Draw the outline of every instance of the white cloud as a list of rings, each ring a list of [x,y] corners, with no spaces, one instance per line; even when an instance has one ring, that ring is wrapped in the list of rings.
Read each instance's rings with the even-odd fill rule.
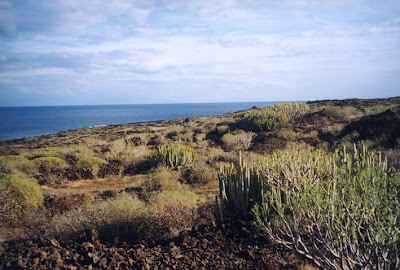
[[[303,1],[288,1],[282,6],[279,1],[219,1],[184,1],[174,4],[157,5],[148,1],[109,1],[93,0],[87,1],[69,0],[54,2],[41,2],[39,10],[55,11],[60,17],[56,30],[46,30],[39,22],[37,27],[29,28],[29,34],[22,34],[0,45],[1,50],[0,67],[0,84],[26,89],[30,88],[48,93],[65,92],[71,94],[84,93],[98,97],[99,88],[104,95],[133,95],[138,92],[159,97],[184,101],[195,101],[197,93],[220,100],[233,100],[252,99],[286,99],[285,94],[297,100],[303,95],[318,97],[318,88],[324,88],[327,96],[336,94],[337,89],[346,89],[345,84],[360,89],[373,79],[386,78],[391,74],[399,74],[400,50],[399,23],[398,17],[383,20],[356,22],[349,20],[334,20],[336,9],[327,15],[314,6],[321,7],[316,1],[308,5]],[[391,90],[397,81],[391,77]]]

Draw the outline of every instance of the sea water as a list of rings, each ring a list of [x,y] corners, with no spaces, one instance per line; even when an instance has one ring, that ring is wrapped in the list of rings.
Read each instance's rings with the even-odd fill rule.
[[[16,107],[0,107],[0,140],[14,139],[33,136],[44,135],[61,131],[85,127],[107,125],[111,125],[142,122],[164,120],[169,120],[187,117],[207,116],[228,113],[250,108],[254,106],[263,107],[279,102],[235,102],[233,103],[219,103],[165,104],[105,105],[54,106]]]

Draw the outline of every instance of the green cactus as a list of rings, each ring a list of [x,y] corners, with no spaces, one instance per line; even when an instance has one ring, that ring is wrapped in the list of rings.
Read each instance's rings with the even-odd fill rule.
[[[309,110],[309,105],[305,103],[285,103],[283,104],[273,105],[263,108],[260,110],[250,110],[243,113],[238,114],[237,117],[242,118],[241,123],[246,127],[251,130],[262,131],[266,131],[273,130],[277,128],[281,127],[287,123],[292,120],[300,117],[306,114]]]
[[[216,213],[218,222],[226,221],[229,218],[236,218],[245,219],[247,218],[251,208],[257,203],[261,203],[263,200],[264,189],[260,174],[256,167],[243,160],[240,153],[239,156],[239,163],[236,167],[233,164],[220,167],[219,180],[220,193],[216,200],[217,213]]]
[[[174,169],[180,166],[188,165],[192,163],[197,159],[198,155],[197,151],[192,147],[176,143],[166,144],[160,146],[156,148],[156,151],[154,155],[155,160],[170,168]]]

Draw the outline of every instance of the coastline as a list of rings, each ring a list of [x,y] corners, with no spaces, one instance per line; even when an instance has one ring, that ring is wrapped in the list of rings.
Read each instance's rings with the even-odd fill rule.
[[[146,105],[99,105],[77,106],[66,106],[58,108],[57,106],[35,107],[18,107],[0,108],[0,119],[4,119],[0,124],[0,141],[12,140],[53,134],[55,133],[96,126],[108,126],[147,122],[175,120],[181,118],[210,116],[236,112],[248,109],[254,106],[263,107],[273,104],[283,103],[283,101],[270,102],[266,101],[261,102],[207,103],[158,104]]]

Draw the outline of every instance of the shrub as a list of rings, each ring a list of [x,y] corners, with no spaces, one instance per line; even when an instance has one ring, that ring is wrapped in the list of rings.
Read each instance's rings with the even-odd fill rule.
[[[199,184],[203,185],[208,183],[213,180],[217,179],[217,173],[215,169],[203,162],[196,162],[191,166],[184,171],[183,175],[187,183],[192,184]]]
[[[154,159],[164,165],[171,168],[176,168],[180,166],[187,165],[193,163],[197,158],[198,154],[196,150],[189,146],[184,145],[175,143],[171,143],[173,144],[168,144],[162,145],[156,148],[156,152],[154,156]]]
[[[219,126],[215,129],[217,129],[219,135],[222,136],[228,132],[229,128],[229,126],[227,125],[221,125],[223,126]]]
[[[142,145],[145,146],[148,144],[152,135],[151,133],[138,133],[140,134],[135,134],[130,136],[125,139],[126,145],[130,147],[128,148],[133,148],[133,147]]]
[[[309,105],[305,103],[284,103],[286,104],[273,105],[260,109],[253,109],[239,114],[235,116],[241,118],[240,122],[242,126],[246,129],[256,131],[266,131],[273,130],[277,128],[281,127],[287,123],[292,120],[300,117],[306,114],[309,110]]]
[[[151,154],[151,151],[146,147],[148,146],[140,145],[142,146],[133,147],[132,149],[124,151],[123,155],[120,157],[120,161],[127,167],[129,166],[133,166],[147,159],[148,159]]]
[[[110,143],[104,148],[103,149],[104,157],[109,160],[110,159],[117,159],[124,151],[127,147],[127,143],[125,139],[119,139],[114,141],[113,141]]]
[[[283,139],[286,140],[294,140],[296,137],[296,132],[289,128],[285,128],[278,130],[275,134],[277,138]]]
[[[222,136],[221,140],[223,141],[225,149],[229,151],[247,150],[251,145],[254,138],[256,134],[252,132],[245,132],[241,130],[239,131],[234,132],[236,133],[226,133],[226,134]]]
[[[284,186],[272,185],[260,214],[256,215],[268,233],[277,240],[291,247],[313,259],[319,265],[324,265],[332,269],[343,269],[357,267],[368,269],[389,269],[399,263],[398,259],[400,239],[400,231],[395,229],[399,227],[400,217],[400,180],[398,176],[393,177],[387,174],[387,164],[378,153],[370,152],[364,147],[361,152],[356,147],[351,155],[344,149],[323,162],[325,169],[321,169],[322,173],[309,173],[310,169],[321,166],[320,162],[308,166],[309,157],[296,165],[281,167],[289,172],[285,176],[288,185]],[[271,171],[267,170],[265,174],[268,180],[277,175]],[[284,200],[278,197],[278,192],[285,195]],[[286,230],[277,229],[283,225]]]
[[[90,143],[87,145],[76,145],[69,147],[66,151],[67,155],[74,161],[91,157],[94,155],[92,150],[95,145],[91,145]],[[103,146],[105,144],[103,143],[99,145]],[[87,147],[90,146],[91,148]]]
[[[0,226],[8,225],[9,224],[15,222],[21,212],[21,206],[16,197],[12,187],[5,179],[5,175],[0,174]]]
[[[176,136],[176,140],[184,143],[189,143],[193,142],[193,137],[194,133],[191,131],[183,131],[182,133]]]
[[[65,158],[65,149],[60,147],[49,147],[45,148],[41,148],[32,152],[26,156],[30,159],[34,159],[46,157],[53,157],[63,159]]]
[[[200,143],[201,142],[206,138],[206,134],[202,133],[198,133],[194,135],[194,140],[196,143]]]
[[[327,132],[334,136],[338,136],[341,132],[343,129],[344,125],[339,123],[336,123],[331,126],[328,126],[327,128]]]
[[[369,151],[364,147],[360,150],[355,146],[350,152],[345,149],[330,153],[305,147],[288,149],[279,151],[268,157],[259,160],[258,164],[247,169],[242,166],[231,169],[242,173],[243,185],[232,184],[237,182],[235,175],[226,170],[222,172],[221,206],[224,213],[243,210],[244,217],[250,205],[259,202],[263,203],[253,208],[253,212],[260,226],[276,241],[304,255],[315,262],[321,268],[326,267],[330,269],[396,269],[399,265],[400,229],[400,179],[399,174],[388,174],[387,163],[380,154]]]
[[[0,157],[0,163],[2,166],[2,173],[9,173],[20,172],[28,174],[33,174],[37,171],[36,170],[34,163],[22,156],[16,155],[10,155],[6,156]]]
[[[163,227],[169,228],[172,234],[176,235],[179,231],[192,228],[194,221],[194,216],[199,196],[195,193],[187,190],[182,190],[178,191],[176,190],[174,191],[164,191],[158,194],[152,199],[151,206],[152,212],[159,217],[163,224]]]
[[[6,194],[13,195],[8,199],[12,200],[16,208],[20,208],[24,209],[35,208],[42,206],[44,200],[43,195],[38,184],[36,179],[30,177],[22,173],[15,173],[17,174],[1,175],[0,180],[2,187],[6,189]]]
[[[325,115],[326,115],[333,118],[347,120],[357,118],[362,116],[363,112],[354,107],[350,106],[330,106],[324,110]]]
[[[142,189],[142,196],[148,198],[152,192],[165,191],[182,190],[182,186],[179,181],[179,173],[175,171],[171,171],[164,168],[159,168],[151,173],[145,176],[141,185]]]
[[[85,158],[80,160],[77,162],[77,166],[81,167],[88,166],[92,167],[99,166],[102,164],[106,164],[109,163],[105,160],[97,157],[88,157],[90,158]]]
[[[108,162],[107,161],[97,157],[88,157],[90,158],[85,158],[78,161],[76,165],[79,168],[89,168],[93,176],[95,176],[98,174],[100,166],[104,164],[108,164]]]
[[[118,244],[118,240],[130,242],[140,242],[145,236],[145,230],[149,224],[147,224],[147,212],[144,203],[133,197],[127,195],[118,198],[106,201],[93,205],[91,204],[69,211],[62,215],[55,218],[52,222],[53,234],[62,239],[76,239],[82,236],[86,230],[94,230],[98,232],[101,242],[113,244]]]
[[[32,161],[39,170],[42,171],[51,172],[57,170],[55,169],[66,167],[67,165],[66,161],[60,158],[54,157],[40,157],[42,158],[37,158],[33,160]]]

